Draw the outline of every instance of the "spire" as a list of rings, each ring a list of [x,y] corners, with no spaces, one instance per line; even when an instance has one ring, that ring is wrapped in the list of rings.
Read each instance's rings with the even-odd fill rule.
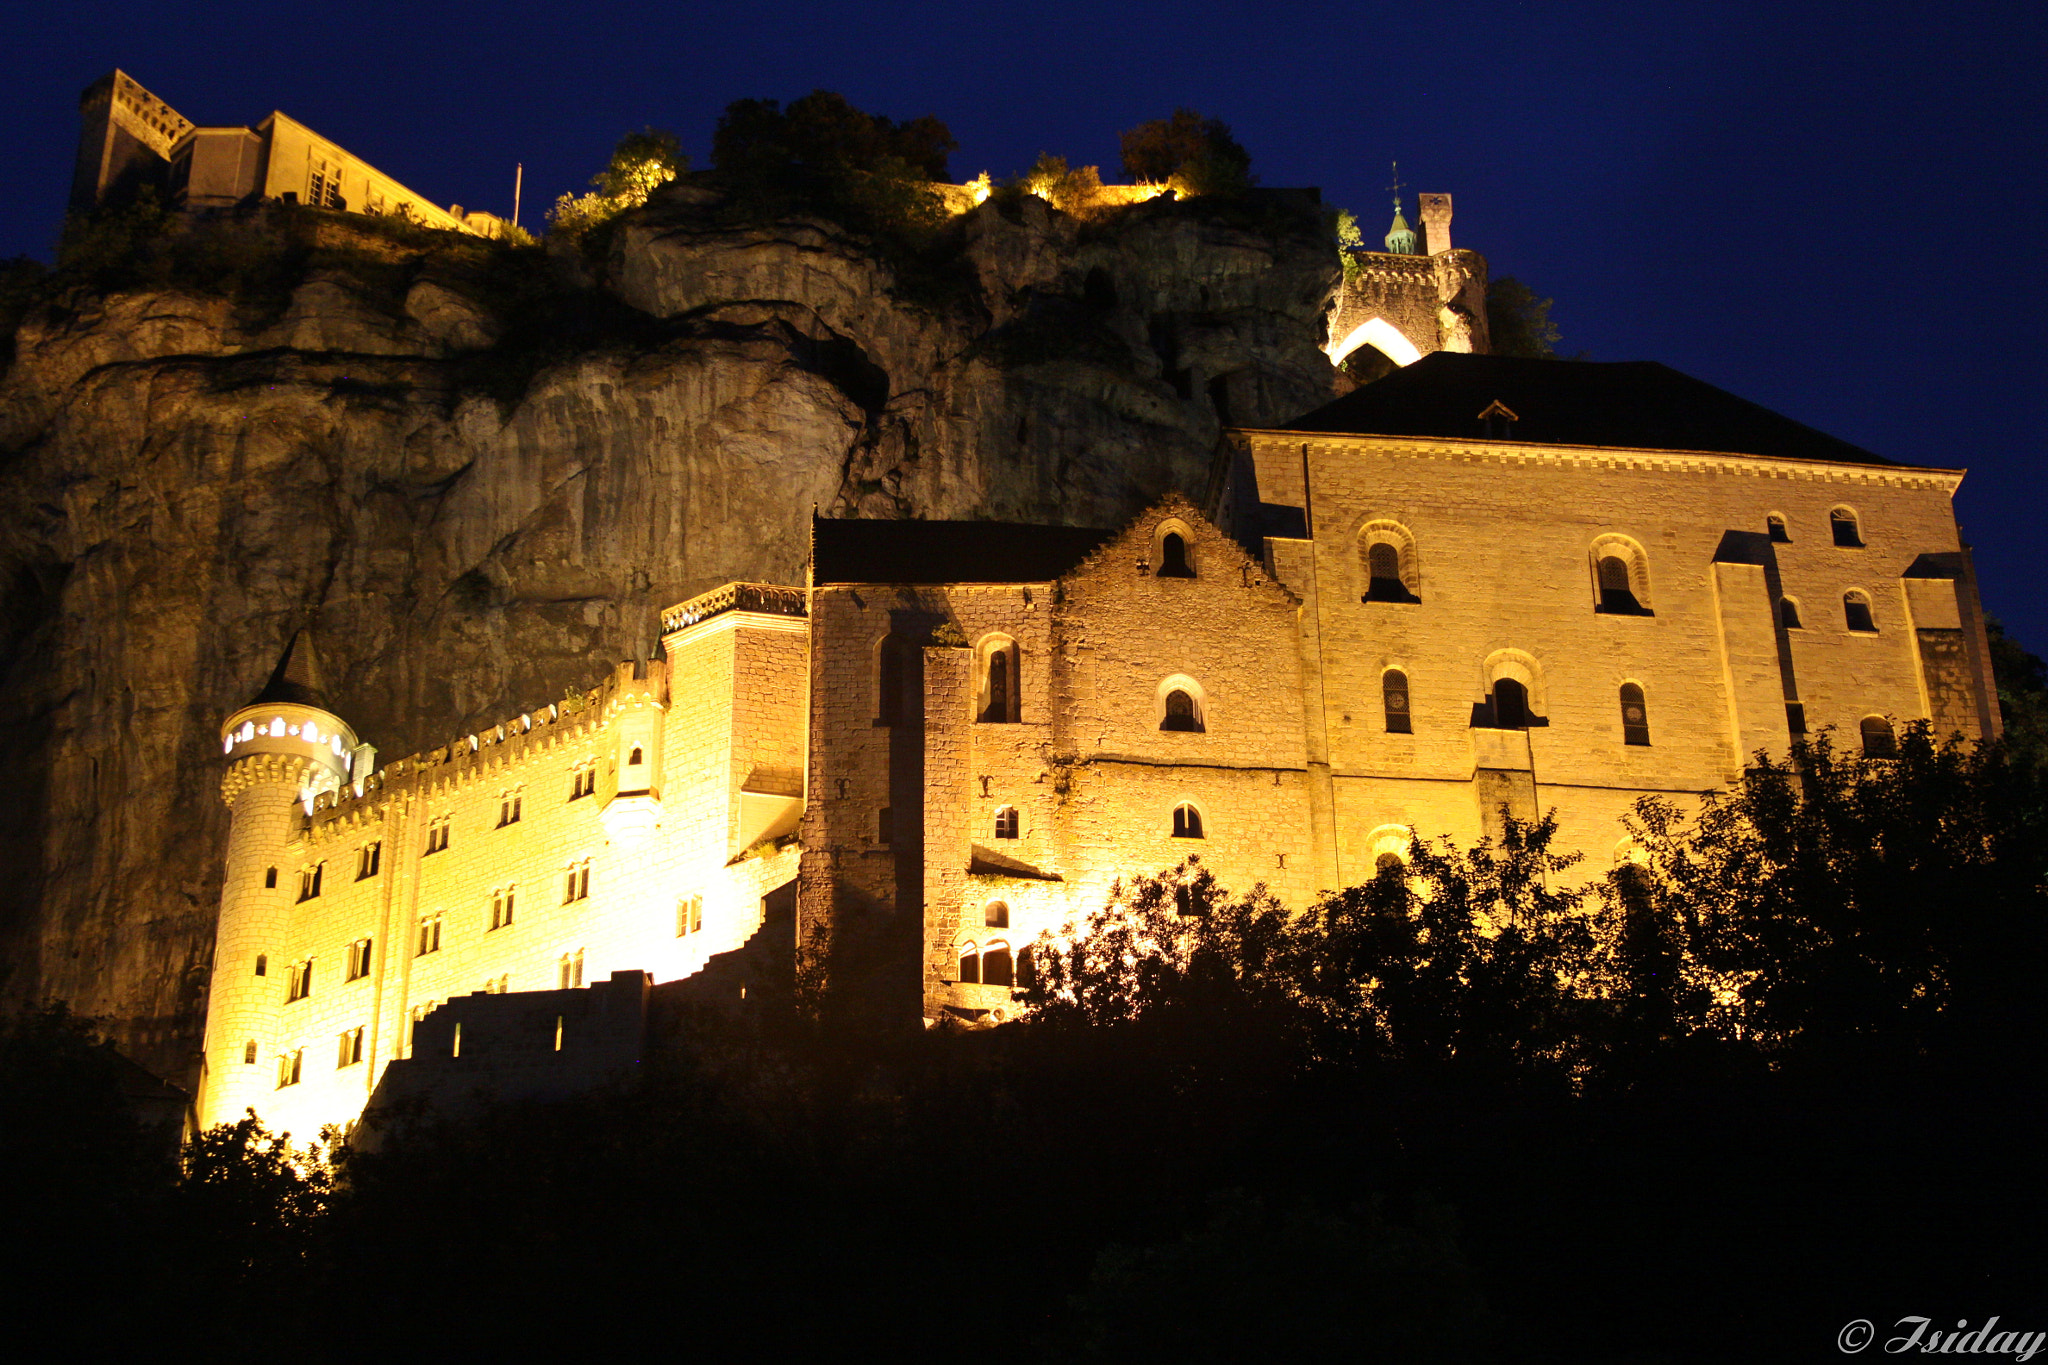
[[[1390,229],[1385,239],[1387,250],[1394,254],[1417,254],[1417,240],[1416,235],[1403,216],[1400,190],[1404,187],[1398,176],[1398,162],[1393,162],[1393,180],[1388,188],[1393,194],[1394,215]]]
[[[268,683],[249,704],[290,703],[328,709],[310,628],[303,628],[294,633]]]

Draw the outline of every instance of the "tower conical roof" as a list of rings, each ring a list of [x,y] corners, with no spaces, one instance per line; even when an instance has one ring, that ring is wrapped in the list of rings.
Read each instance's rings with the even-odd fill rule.
[[[288,703],[328,709],[311,631],[302,628],[294,634],[266,685],[252,700],[250,704]]]

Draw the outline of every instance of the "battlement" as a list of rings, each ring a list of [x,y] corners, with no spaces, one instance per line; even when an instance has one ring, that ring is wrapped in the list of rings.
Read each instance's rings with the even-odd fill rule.
[[[788,586],[742,582],[732,582],[665,609],[662,614],[663,634],[673,634],[728,612],[741,611],[801,618],[808,615],[808,594],[806,589]]]

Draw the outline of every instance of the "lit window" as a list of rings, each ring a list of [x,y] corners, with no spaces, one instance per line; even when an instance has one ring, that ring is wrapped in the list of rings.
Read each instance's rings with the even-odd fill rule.
[[[702,927],[702,895],[693,895],[679,898],[677,904],[677,936],[684,936],[700,931]]]
[[[278,1059],[278,1072],[277,1087],[281,1089],[290,1086],[299,1084],[301,1079],[303,1058],[303,1049],[298,1049],[289,1053],[281,1054]]]
[[[450,817],[445,815],[434,818],[430,823],[424,854],[429,855],[444,850],[449,846],[450,824]]]
[[[567,867],[565,874],[564,904],[577,902],[587,898],[589,893],[590,869],[588,859]]]
[[[338,1041],[337,1069],[360,1063],[363,1059],[364,1027],[358,1026],[340,1033]]]
[[[1193,804],[1184,802],[1174,807],[1172,819],[1172,837],[1181,838],[1200,839],[1204,837],[1202,815]]]
[[[1006,806],[998,809],[994,821],[994,837],[999,840],[1014,840],[1020,838],[1019,831],[1020,823],[1018,811],[1013,807]]]
[[[1859,591],[1851,591],[1844,595],[1845,618],[1848,630],[1860,633],[1873,633],[1877,632],[1869,596]]]
[[[421,918],[419,922],[417,939],[416,955],[425,955],[439,950],[441,946],[442,917],[437,914]]]
[[[516,895],[516,887],[509,886],[493,892],[490,929],[494,931],[511,925],[513,921]]]
[[[1412,734],[1409,685],[1404,671],[1390,669],[1383,673],[1383,703],[1386,733]]]
[[[574,800],[594,794],[596,787],[596,772],[594,764],[586,764],[572,770],[572,788],[569,799]]]
[[[1639,685],[1632,683],[1622,684],[1619,693],[1625,744],[1632,746],[1648,746],[1650,742],[1646,708],[1643,690]]]
[[[258,1056],[258,1046],[256,1040],[250,1038],[245,1044],[243,1059],[244,1065],[252,1065],[256,1063]]]
[[[1204,732],[1204,725],[1198,708],[1193,697],[1186,690],[1174,689],[1167,694],[1165,701],[1165,714],[1160,726],[1160,730],[1200,733]]]
[[[309,958],[293,964],[289,969],[287,999],[287,1003],[303,1000],[309,997],[311,993],[313,969],[313,960]]]
[[[372,957],[372,940],[364,937],[350,944],[347,953],[347,970],[346,979],[350,981],[361,979],[369,974]]]
[[[518,790],[501,794],[501,812],[498,824],[501,828],[520,821],[523,803],[523,793]]]
[[[580,948],[573,953],[565,953],[561,958],[558,965],[558,980],[560,989],[578,989],[584,985],[584,951]]]

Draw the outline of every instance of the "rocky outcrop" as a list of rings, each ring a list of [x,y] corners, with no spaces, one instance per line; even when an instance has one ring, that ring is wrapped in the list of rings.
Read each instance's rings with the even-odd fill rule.
[[[677,189],[618,229],[603,288],[575,305],[572,329],[461,253],[364,241],[355,254],[315,253],[284,296],[262,307],[190,290],[71,295],[24,320],[0,388],[0,819],[0,961],[14,1002],[53,996],[105,1018],[134,1056],[174,1079],[190,1073],[211,949],[225,811],[217,797],[218,720],[261,687],[294,629],[315,628],[337,705],[364,738],[398,755],[585,686],[613,661],[653,650],[658,607],[733,578],[801,582],[812,506],[834,516],[983,517],[1109,526],[1171,487],[1199,495],[1221,423],[1273,424],[1328,399],[1334,379],[1317,345],[1340,272],[1320,221],[1279,201],[1235,216],[1198,204],[1151,203],[1084,225],[1039,204],[981,207],[954,223],[951,249],[902,262],[821,219],[732,227],[699,191]]]

